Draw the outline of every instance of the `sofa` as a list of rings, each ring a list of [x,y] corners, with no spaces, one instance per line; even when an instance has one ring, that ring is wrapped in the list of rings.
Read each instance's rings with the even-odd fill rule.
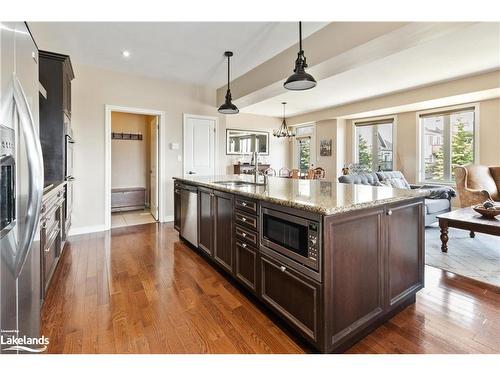
[[[342,175],[338,179],[339,183],[359,184],[375,186],[383,186],[401,189],[416,189],[425,190],[427,194],[425,201],[425,227],[437,221],[436,217],[440,214],[451,211],[451,198],[456,196],[455,190],[448,186],[432,185],[419,185],[409,184],[402,173],[399,171],[386,171],[384,172],[367,172],[355,174]]]
[[[495,201],[499,204],[500,200],[500,166],[466,165],[468,166],[459,166],[454,169],[458,195],[461,207],[468,207],[482,203],[487,200]]]

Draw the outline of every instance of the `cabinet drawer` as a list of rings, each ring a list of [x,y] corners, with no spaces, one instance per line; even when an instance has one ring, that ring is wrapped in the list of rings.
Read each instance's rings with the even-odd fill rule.
[[[240,211],[236,210],[235,213],[235,220],[236,224],[239,224],[255,230],[257,230],[258,227],[257,222],[257,218],[254,216],[244,213]]]
[[[288,321],[302,333],[304,337],[314,342],[318,342],[319,316],[320,285],[300,274],[290,269],[283,264],[261,254],[260,262],[261,284],[261,296],[262,300],[281,316]]]
[[[236,225],[235,229],[236,237],[240,239],[242,241],[254,246],[258,246],[258,234],[255,232],[246,228]]]
[[[257,288],[257,279],[258,281],[257,272],[258,268],[257,263],[257,250],[249,245],[237,240],[235,243],[235,274],[236,278],[240,281],[249,289],[256,294]]]
[[[257,212],[257,202],[246,199],[239,197],[235,197],[234,203],[237,208],[256,214]]]

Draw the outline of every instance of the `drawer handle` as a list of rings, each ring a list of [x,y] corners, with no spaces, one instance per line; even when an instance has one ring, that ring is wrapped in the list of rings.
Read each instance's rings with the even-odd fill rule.
[[[244,222],[245,222],[248,220],[244,217],[243,217],[240,219]]]
[[[246,208],[247,204],[246,202],[242,202],[241,204],[244,208],[245,206]]]
[[[287,271],[286,270],[286,267],[284,266],[280,266],[280,270],[283,272]]]
[[[244,231],[241,235],[242,237],[246,237],[247,235]]]
[[[392,210],[388,210],[387,215],[390,216],[393,214]]]
[[[47,227],[47,223],[48,222],[44,221],[41,226],[42,229],[46,229]]]
[[[242,244],[241,245],[242,248],[246,248],[248,246],[244,243]]]

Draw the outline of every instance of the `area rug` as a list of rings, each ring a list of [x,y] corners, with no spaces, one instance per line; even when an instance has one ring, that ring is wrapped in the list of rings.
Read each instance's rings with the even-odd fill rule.
[[[468,231],[451,228],[449,230],[448,253],[441,252],[440,230],[436,223],[433,226],[426,228],[425,234],[426,240],[426,255],[425,264],[446,270],[461,275],[491,284],[500,286],[500,237],[478,233],[477,232],[475,238],[470,238]]]

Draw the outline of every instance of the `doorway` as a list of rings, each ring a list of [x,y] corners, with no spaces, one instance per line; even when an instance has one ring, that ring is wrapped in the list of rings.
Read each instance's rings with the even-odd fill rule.
[[[208,176],[215,175],[216,168],[215,164],[217,148],[217,130],[218,122],[216,117],[192,115],[184,114],[183,137],[183,148],[184,156],[183,173],[186,175],[195,175]]]
[[[161,167],[162,147],[161,136],[165,121],[165,116],[163,112],[150,110],[112,106],[106,106],[106,179],[105,224],[107,229],[158,222],[163,221],[162,196],[161,190],[162,171]]]

